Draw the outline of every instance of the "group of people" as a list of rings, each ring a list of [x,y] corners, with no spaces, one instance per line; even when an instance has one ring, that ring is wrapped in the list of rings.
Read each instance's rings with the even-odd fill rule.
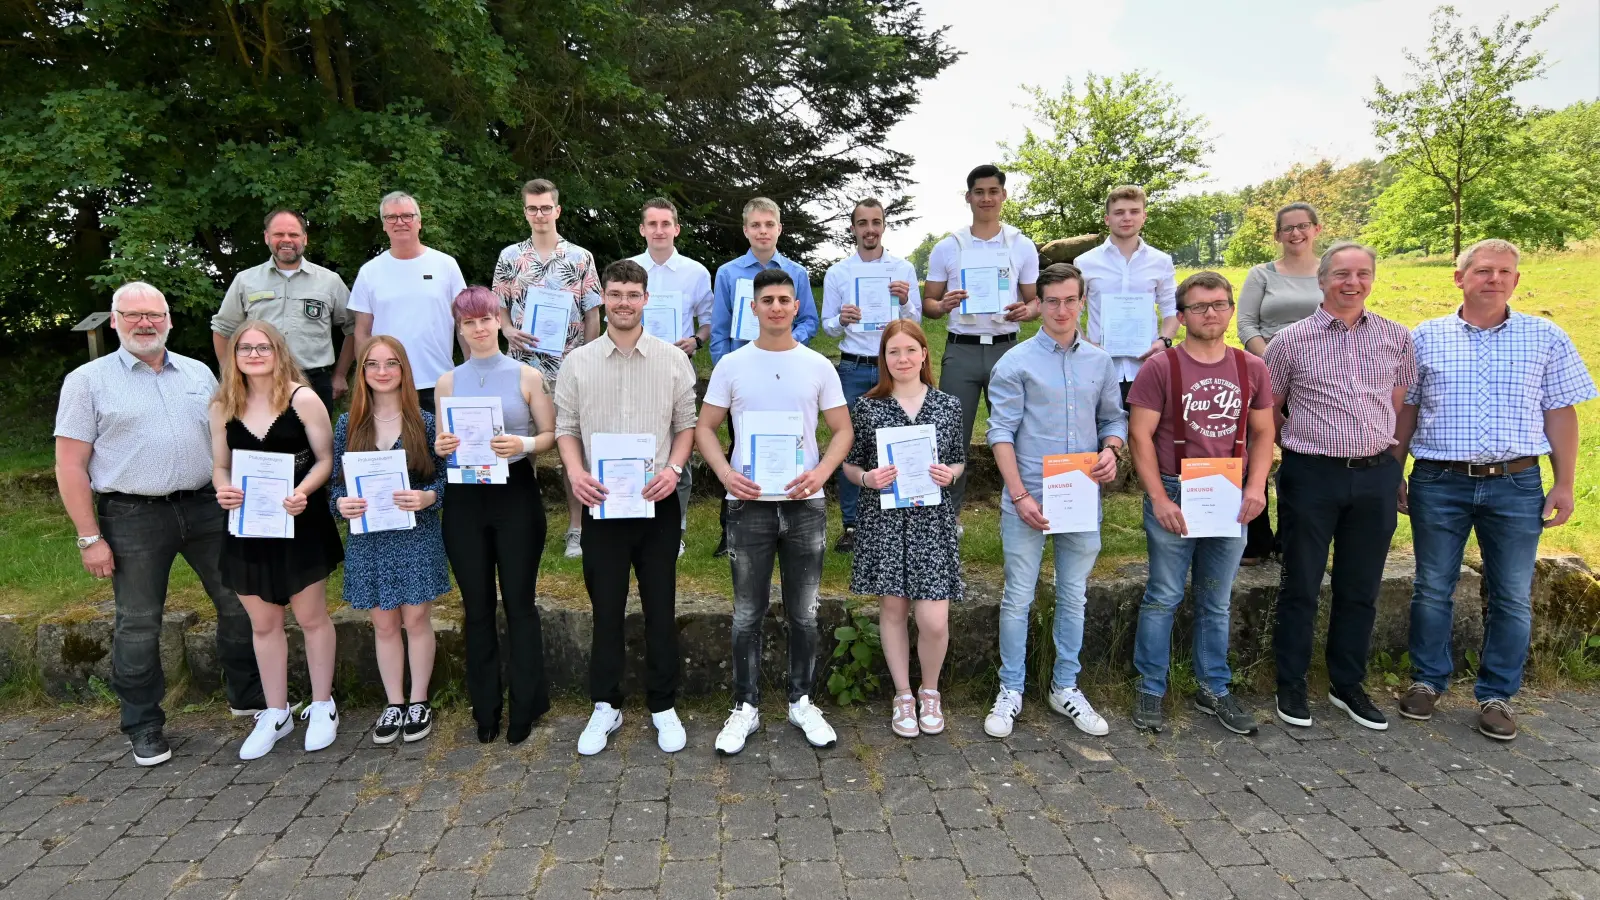
[[[565,554],[580,558],[594,614],[589,680],[594,709],[576,744],[580,754],[600,753],[622,723],[625,608],[632,574],[646,622],[646,699],[661,750],[682,750],[686,734],[674,710],[681,663],[674,610],[693,450],[723,485],[721,545],[733,572],[732,711],[714,742],[717,753],[738,754],[758,727],[763,630],[776,562],[787,630],[787,719],[819,748],[838,740],[813,698],[820,650],[817,615],[827,533],[824,485],[836,479],[844,529],[834,549],[853,553],[851,591],[880,598],[881,640],[895,690],[889,727],[907,739],[946,728],[939,678],[948,643],[948,606],[965,595],[960,560],[966,457],[981,397],[989,407],[987,438],[1004,485],[1000,515],[1005,581],[999,619],[1000,689],[983,727],[1004,738],[1023,708],[1029,617],[1047,538],[1054,544],[1055,609],[1049,706],[1089,735],[1110,729],[1077,684],[1088,580],[1101,545],[1098,526],[1053,527],[1046,514],[1067,458],[1087,484],[1114,481],[1124,452],[1144,490],[1149,572],[1132,659],[1140,677],[1132,724],[1162,730],[1174,613],[1191,584],[1197,708],[1237,734],[1255,733],[1256,717],[1229,689],[1229,598],[1238,567],[1277,552],[1284,562],[1274,635],[1279,719],[1311,725],[1307,683],[1316,610],[1330,547],[1335,546],[1327,651],[1330,702],[1370,729],[1388,721],[1362,688],[1378,589],[1398,511],[1411,515],[1418,567],[1410,636],[1416,679],[1399,704],[1402,716],[1426,719],[1452,676],[1451,599],[1468,533],[1479,534],[1489,607],[1476,691],[1483,734],[1508,740],[1529,637],[1531,576],[1540,533],[1571,515],[1579,404],[1596,390],[1569,338],[1552,322],[1510,310],[1520,254],[1507,241],[1481,241],[1456,261],[1462,307],[1411,331],[1366,309],[1377,263],[1370,248],[1340,242],[1317,255],[1317,210],[1298,202],[1277,213],[1282,258],[1251,270],[1238,296],[1240,351],[1223,340],[1236,310],[1233,286],[1215,271],[1177,281],[1171,257],[1142,240],[1147,201],[1138,186],[1116,187],[1105,201],[1106,240],[1074,261],[1041,267],[1034,243],[1001,219],[1006,173],[985,164],[966,178],[971,222],[935,245],[919,299],[915,268],[884,250],[884,207],[868,197],[850,212],[855,252],[826,270],[819,316],[805,269],[778,252],[781,209],[758,197],[742,210],[750,251],[711,272],[676,251],[677,207],[658,197],[641,210],[645,253],[599,268],[591,254],[558,235],[559,189],[539,178],[520,191],[531,237],[502,251],[490,287],[468,286],[454,258],[422,244],[418,201],[397,191],[378,207],[391,248],[363,266],[352,287],[307,259],[305,218],[278,209],[264,223],[270,260],[237,276],[212,324],[221,374],[164,348],[171,323],[161,292],[135,281],[111,299],[121,349],[68,375],[56,424],[58,481],[88,572],[113,579],[117,608],[112,678],[137,763],[167,760],[158,641],[168,570],[181,552],[218,608],[217,648],[231,710],[257,721],[239,755],[256,759],[294,729],[287,684],[286,607],[303,631],[312,695],[302,711],[307,751],[328,746],[338,731],[326,579],[343,562],[345,602],[371,612],[386,704],[371,734],[377,743],[425,739],[431,728],[432,604],[455,581],[461,592],[469,695],[480,741],[507,740],[521,743],[549,706],[535,589],[547,525],[532,456],[557,448],[568,506]],[[227,526],[244,498],[229,468],[240,451],[293,454],[292,537],[252,539]],[[416,522],[403,530],[338,532],[334,519],[362,520],[375,500],[346,491],[346,453],[403,450],[410,487],[383,499]],[[504,422],[490,442],[501,477],[457,463],[450,398],[497,398]],[[595,443],[647,438],[641,514],[611,516]],[[1183,486],[1190,467],[1233,474],[1239,528],[1190,535]],[[938,382],[922,319],[949,318]],[[1265,513],[1275,446],[1282,447],[1276,536]],[[708,343],[714,368],[698,410],[692,357]],[[837,365],[806,345],[819,329],[840,339]],[[671,334],[645,327],[650,304],[673,308]],[[918,684],[912,689],[910,620],[916,620]],[[1539,457],[1549,454],[1555,482],[1545,493]],[[329,417],[346,392],[350,411]]]

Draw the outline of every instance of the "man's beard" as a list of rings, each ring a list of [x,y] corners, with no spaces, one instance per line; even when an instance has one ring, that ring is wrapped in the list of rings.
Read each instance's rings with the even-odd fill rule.
[[[282,248],[274,251],[274,255],[275,261],[281,264],[297,264],[302,258],[302,252],[293,248]],[[284,258],[286,253],[289,258]]]
[[[120,335],[123,344],[132,352],[140,354],[153,353],[164,349],[170,332],[145,335],[131,333]]]

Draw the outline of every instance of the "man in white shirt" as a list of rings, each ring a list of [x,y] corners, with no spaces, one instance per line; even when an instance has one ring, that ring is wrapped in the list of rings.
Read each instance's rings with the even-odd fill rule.
[[[734,593],[732,632],[734,709],[714,744],[719,755],[739,754],[748,736],[759,728],[758,714],[763,625],[769,605],[773,562],[778,559],[788,637],[788,718],[816,748],[836,745],[836,734],[810,699],[817,671],[819,591],[826,536],[825,483],[843,461],[854,439],[839,377],[826,358],[802,345],[791,331],[798,308],[793,277],[779,267],[756,273],[750,310],[759,319],[759,338],[725,355],[713,371],[696,428],[696,447],[727,490],[727,535]],[[731,413],[738,422],[732,463],[724,456],[717,430]],[[819,457],[816,429],[819,409],[832,434],[826,455]]]
[[[380,200],[380,218],[392,247],[362,266],[351,290],[349,307],[356,317],[356,345],[359,350],[375,334],[392,335],[402,343],[411,362],[422,409],[434,411],[433,388],[440,375],[454,368],[452,336],[456,332],[450,305],[466,285],[455,258],[423,245],[420,236],[422,219],[418,202],[408,193],[395,190]]]
[[[951,317],[939,378],[940,389],[957,396],[963,408],[963,441],[970,444],[980,396],[986,398],[994,364],[1016,344],[1021,323],[1039,318],[1037,300],[1038,254],[1035,245],[1016,228],[1001,223],[1000,215],[1006,196],[1004,171],[986,163],[972,170],[967,177],[966,199],[972,214],[971,226],[950,234],[936,245],[930,256],[923,297],[923,314],[930,319]],[[959,516],[968,477],[965,470],[952,486],[952,501]]]
[[[679,253],[675,247],[675,240],[681,231],[675,204],[663,196],[645,201],[639,233],[647,242],[647,251],[632,258],[648,275],[649,307],[677,309],[678,332],[667,338],[692,358],[710,339],[713,292],[710,274],[705,266]],[[680,511],[680,531],[686,530],[686,515],[692,480],[687,466],[677,488]],[[679,556],[685,550],[680,539]]]
[[[840,338],[838,372],[848,406],[852,411],[858,399],[879,382],[878,359],[882,331],[895,318],[921,319],[920,303],[907,302],[918,278],[912,264],[885,251],[881,243],[885,229],[884,208],[879,200],[870,196],[858,202],[851,213],[851,230],[858,252],[830,266],[824,277],[822,330],[829,335]],[[836,478],[844,532],[834,547],[835,552],[852,553],[859,487],[845,478],[842,468]],[[883,291],[887,280],[888,309],[868,310],[866,319],[859,298],[869,291]]]
[[[1111,352],[1117,368],[1124,407],[1131,387],[1145,359],[1172,346],[1178,329],[1175,270],[1171,256],[1147,244],[1140,235],[1147,218],[1145,192],[1137,185],[1123,185],[1110,190],[1106,201],[1104,219],[1110,235],[1103,243],[1079,256],[1075,263],[1085,278],[1087,290],[1087,337],[1090,342]],[[1151,336],[1147,345],[1139,337],[1140,352],[1133,355],[1118,355],[1125,348],[1107,345],[1108,306],[1134,313],[1132,326]],[[1116,321],[1130,321],[1126,315],[1118,315]]]

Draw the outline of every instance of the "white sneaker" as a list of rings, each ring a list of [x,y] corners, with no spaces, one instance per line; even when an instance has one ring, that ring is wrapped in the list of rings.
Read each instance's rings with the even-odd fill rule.
[[[748,736],[759,729],[759,718],[758,709],[747,703],[741,703],[735,707],[715,741],[715,751],[721,755],[735,755],[742,751]]]
[[[984,730],[990,737],[1003,738],[1012,734],[1014,718],[1022,711],[1023,699],[1021,692],[1006,689],[1002,687],[990,712],[984,721]]]
[[[581,529],[570,529],[566,532],[565,541],[564,557],[570,559],[581,558],[582,554],[581,541]]]
[[[594,755],[604,750],[608,742],[609,735],[619,729],[622,724],[622,713],[606,702],[597,702],[594,706],[594,710],[588,723],[579,738],[577,749],[581,755]]]
[[[686,744],[686,736],[685,731],[674,709],[669,709],[661,712],[652,714],[652,722],[658,733],[658,746],[663,752],[674,753],[683,749]]]
[[[247,761],[257,759],[269,752],[278,740],[292,732],[294,726],[292,713],[288,708],[264,710],[255,714],[255,727],[240,748],[240,758]]]
[[[311,752],[323,749],[332,744],[337,735],[338,715],[335,703],[332,699],[325,701],[315,701],[309,704],[301,714],[301,719],[307,721],[305,741],[305,750]]]
[[[1097,713],[1081,691],[1075,687],[1060,688],[1053,685],[1049,697],[1049,704],[1053,710],[1071,719],[1080,730],[1090,735],[1101,736],[1108,734],[1109,726],[1105,719]]]
[[[680,540],[679,548],[677,555],[680,559],[685,554],[686,550],[686,546],[684,541]]]
[[[799,701],[790,704],[788,718],[790,723],[801,729],[812,746],[819,748],[830,748],[836,745],[837,737],[833,728],[827,723],[820,710],[811,703],[808,696],[802,696]]]

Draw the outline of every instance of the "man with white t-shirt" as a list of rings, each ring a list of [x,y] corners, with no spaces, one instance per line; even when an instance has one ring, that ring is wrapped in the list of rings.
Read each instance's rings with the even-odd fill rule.
[[[697,448],[728,491],[727,537],[734,592],[732,632],[734,709],[714,744],[719,755],[736,755],[759,726],[758,707],[763,624],[769,605],[773,561],[777,557],[788,633],[788,717],[814,747],[833,747],[838,737],[810,698],[815,680],[819,642],[817,616],[826,531],[824,484],[846,457],[854,437],[838,374],[826,358],[798,342],[790,329],[798,309],[794,279],[779,267],[755,274],[750,310],[761,324],[758,339],[725,355],[713,371],[695,433]],[[731,413],[738,422],[732,465],[723,452],[717,430]],[[819,458],[815,427],[819,410],[833,434],[825,454]]]
[[[998,360],[1017,343],[1021,323],[1039,318],[1037,300],[1038,254],[1034,243],[1014,227],[1003,224],[999,218],[1006,196],[1004,171],[987,163],[972,170],[967,177],[966,199],[972,214],[972,224],[949,235],[937,244],[930,255],[923,297],[923,314],[930,319],[951,317],[940,373],[940,389],[957,396],[963,409],[963,443],[971,442],[980,395],[986,398],[992,371]],[[952,502],[959,516],[968,476],[964,470],[952,487]],[[978,289],[980,284],[997,295],[997,301],[973,294],[968,288]]]
[[[422,220],[418,203],[410,194],[395,190],[380,200],[380,218],[392,247],[362,266],[351,290],[349,309],[355,313],[357,353],[376,333],[396,337],[407,350],[422,409],[432,412],[434,408],[433,388],[440,375],[454,368],[452,336],[456,332],[450,305],[466,285],[455,258],[421,244]]]
[[[900,318],[921,319],[920,303],[909,302],[910,294],[917,281],[916,269],[908,262],[885,251],[881,243],[885,229],[884,208],[879,200],[870,196],[858,202],[851,214],[851,230],[858,252],[839,261],[827,270],[823,284],[823,332],[839,339],[840,360],[838,370],[848,407],[853,411],[856,402],[879,381],[878,358],[882,332],[888,325],[880,309],[877,321],[863,321],[862,293],[873,290],[887,290],[890,306],[887,313],[890,320]],[[859,487],[845,477],[842,468],[836,479],[843,529],[834,552],[852,553]]]
[[[1147,244],[1140,235],[1147,219],[1145,191],[1136,185],[1124,185],[1111,189],[1106,200],[1104,218],[1110,236],[1101,244],[1081,254],[1075,261],[1086,283],[1087,339],[1096,346],[1107,347],[1108,308],[1116,304],[1149,319],[1144,324],[1120,315],[1114,318],[1119,323],[1131,321],[1150,336],[1149,344],[1133,357],[1112,353],[1120,378],[1120,391],[1125,407],[1132,384],[1146,358],[1172,347],[1179,327],[1174,263],[1170,255]]]

